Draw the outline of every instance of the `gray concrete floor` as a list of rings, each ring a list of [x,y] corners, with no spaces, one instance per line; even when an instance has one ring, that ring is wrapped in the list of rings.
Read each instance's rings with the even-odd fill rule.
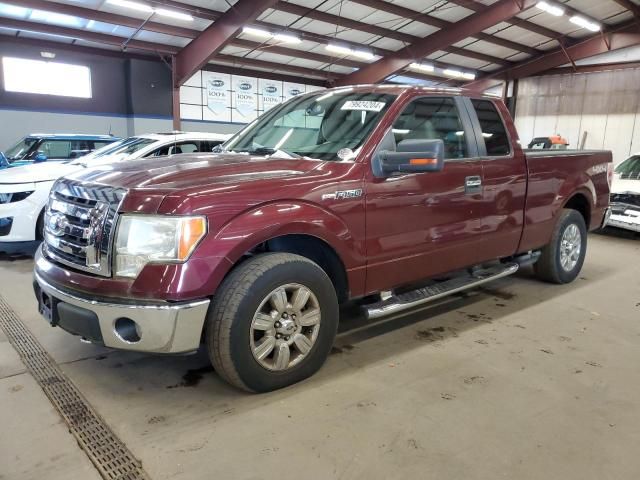
[[[536,282],[529,271],[415,313],[371,325],[346,317],[334,351],[325,367],[312,379],[272,394],[246,395],[226,385],[210,370],[205,353],[183,357],[152,356],[119,352],[82,344],[74,337],[49,326],[38,316],[31,290],[31,259],[0,260],[0,292],[86,397],[143,464],[152,479],[427,479],[631,479],[640,478],[640,239],[591,234],[587,261],[579,280],[568,286],[555,286]],[[99,478],[97,474],[4,336],[0,335],[0,479]]]

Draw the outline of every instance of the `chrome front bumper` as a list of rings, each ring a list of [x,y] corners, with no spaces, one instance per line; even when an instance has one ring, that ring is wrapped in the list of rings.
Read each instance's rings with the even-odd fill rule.
[[[630,207],[620,209],[615,207],[606,221],[606,226],[616,227],[633,231],[640,232],[640,210]]]
[[[34,276],[36,294],[39,294],[38,289],[52,299],[58,322],[53,324],[65,328],[65,316],[72,310],[74,325],[78,327],[78,318],[82,319],[85,314],[89,318],[96,318],[102,343],[108,347],[134,351],[164,353],[183,353],[198,350],[205,319],[210,301],[206,299],[187,303],[173,304],[169,303],[145,305],[100,302],[64,292],[48,283],[35,271]],[[135,322],[137,341],[126,340],[116,327],[123,323],[122,319]],[[59,308],[61,303],[71,305],[72,307]],[[81,334],[82,326],[71,333]]]

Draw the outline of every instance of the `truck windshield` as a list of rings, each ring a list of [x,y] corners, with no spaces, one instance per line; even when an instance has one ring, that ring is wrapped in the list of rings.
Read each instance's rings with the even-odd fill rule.
[[[357,150],[373,130],[397,96],[383,93],[354,93],[350,88],[306,95],[294,98],[266,113],[223,145],[219,150],[262,155],[283,154],[292,157],[307,157],[324,160],[348,160],[354,158]]]
[[[5,152],[5,155],[9,163],[19,160],[23,159],[30,150],[34,143],[38,141],[38,138],[26,137]]]
[[[626,160],[616,167],[615,173],[619,174],[621,179],[640,179],[640,156],[632,156]]]

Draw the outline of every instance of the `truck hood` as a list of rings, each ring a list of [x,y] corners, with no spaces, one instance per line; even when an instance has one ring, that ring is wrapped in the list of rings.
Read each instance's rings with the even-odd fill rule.
[[[618,175],[615,175],[613,180],[611,189],[611,193],[627,193],[640,194],[640,180],[620,179]]]
[[[8,184],[31,183],[43,182],[56,180],[60,177],[76,171],[82,167],[61,162],[54,162],[52,161],[9,168],[0,172],[0,184]]]
[[[177,191],[186,195],[208,191],[213,187],[219,186],[229,190],[235,185],[253,181],[293,177],[302,175],[318,167],[322,162],[317,160],[289,159],[259,156],[252,156],[245,154],[199,154],[176,155],[149,160],[133,160],[88,168],[67,177],[73,180],[121,188],[150,191],[167,194]]]

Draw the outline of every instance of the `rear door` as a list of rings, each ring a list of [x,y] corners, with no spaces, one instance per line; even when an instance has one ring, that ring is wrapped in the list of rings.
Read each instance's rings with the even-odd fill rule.
[[[442,139],[445,144],[445,164],[442,172],[401,174],[380,178],[370,172],[366,184],[367,271],[367,292],[378,291],[465,267],[481,261],[483,253],[476,248],[481,235],[480,207],[483,200],[483,166],[479,157],[474,133],[467,110],[459,97],[439,97],[429,96],[411,100],[396,118],[378,148],[387,150],[392,149],[401,141],[407,139]]]
[[[510,131],[505,121],[509,114],[503,103],[483,98],[471,99],[465,98],[464,100],[471,117],[475,132],[483,170],[484,197],[480,212],[483,235],[479,247],[492,258],[504,257],[516,253],[521,237],[523,227],[525,202],[527,189],[527,169],[525,157],[517,141],[515,130]]]

